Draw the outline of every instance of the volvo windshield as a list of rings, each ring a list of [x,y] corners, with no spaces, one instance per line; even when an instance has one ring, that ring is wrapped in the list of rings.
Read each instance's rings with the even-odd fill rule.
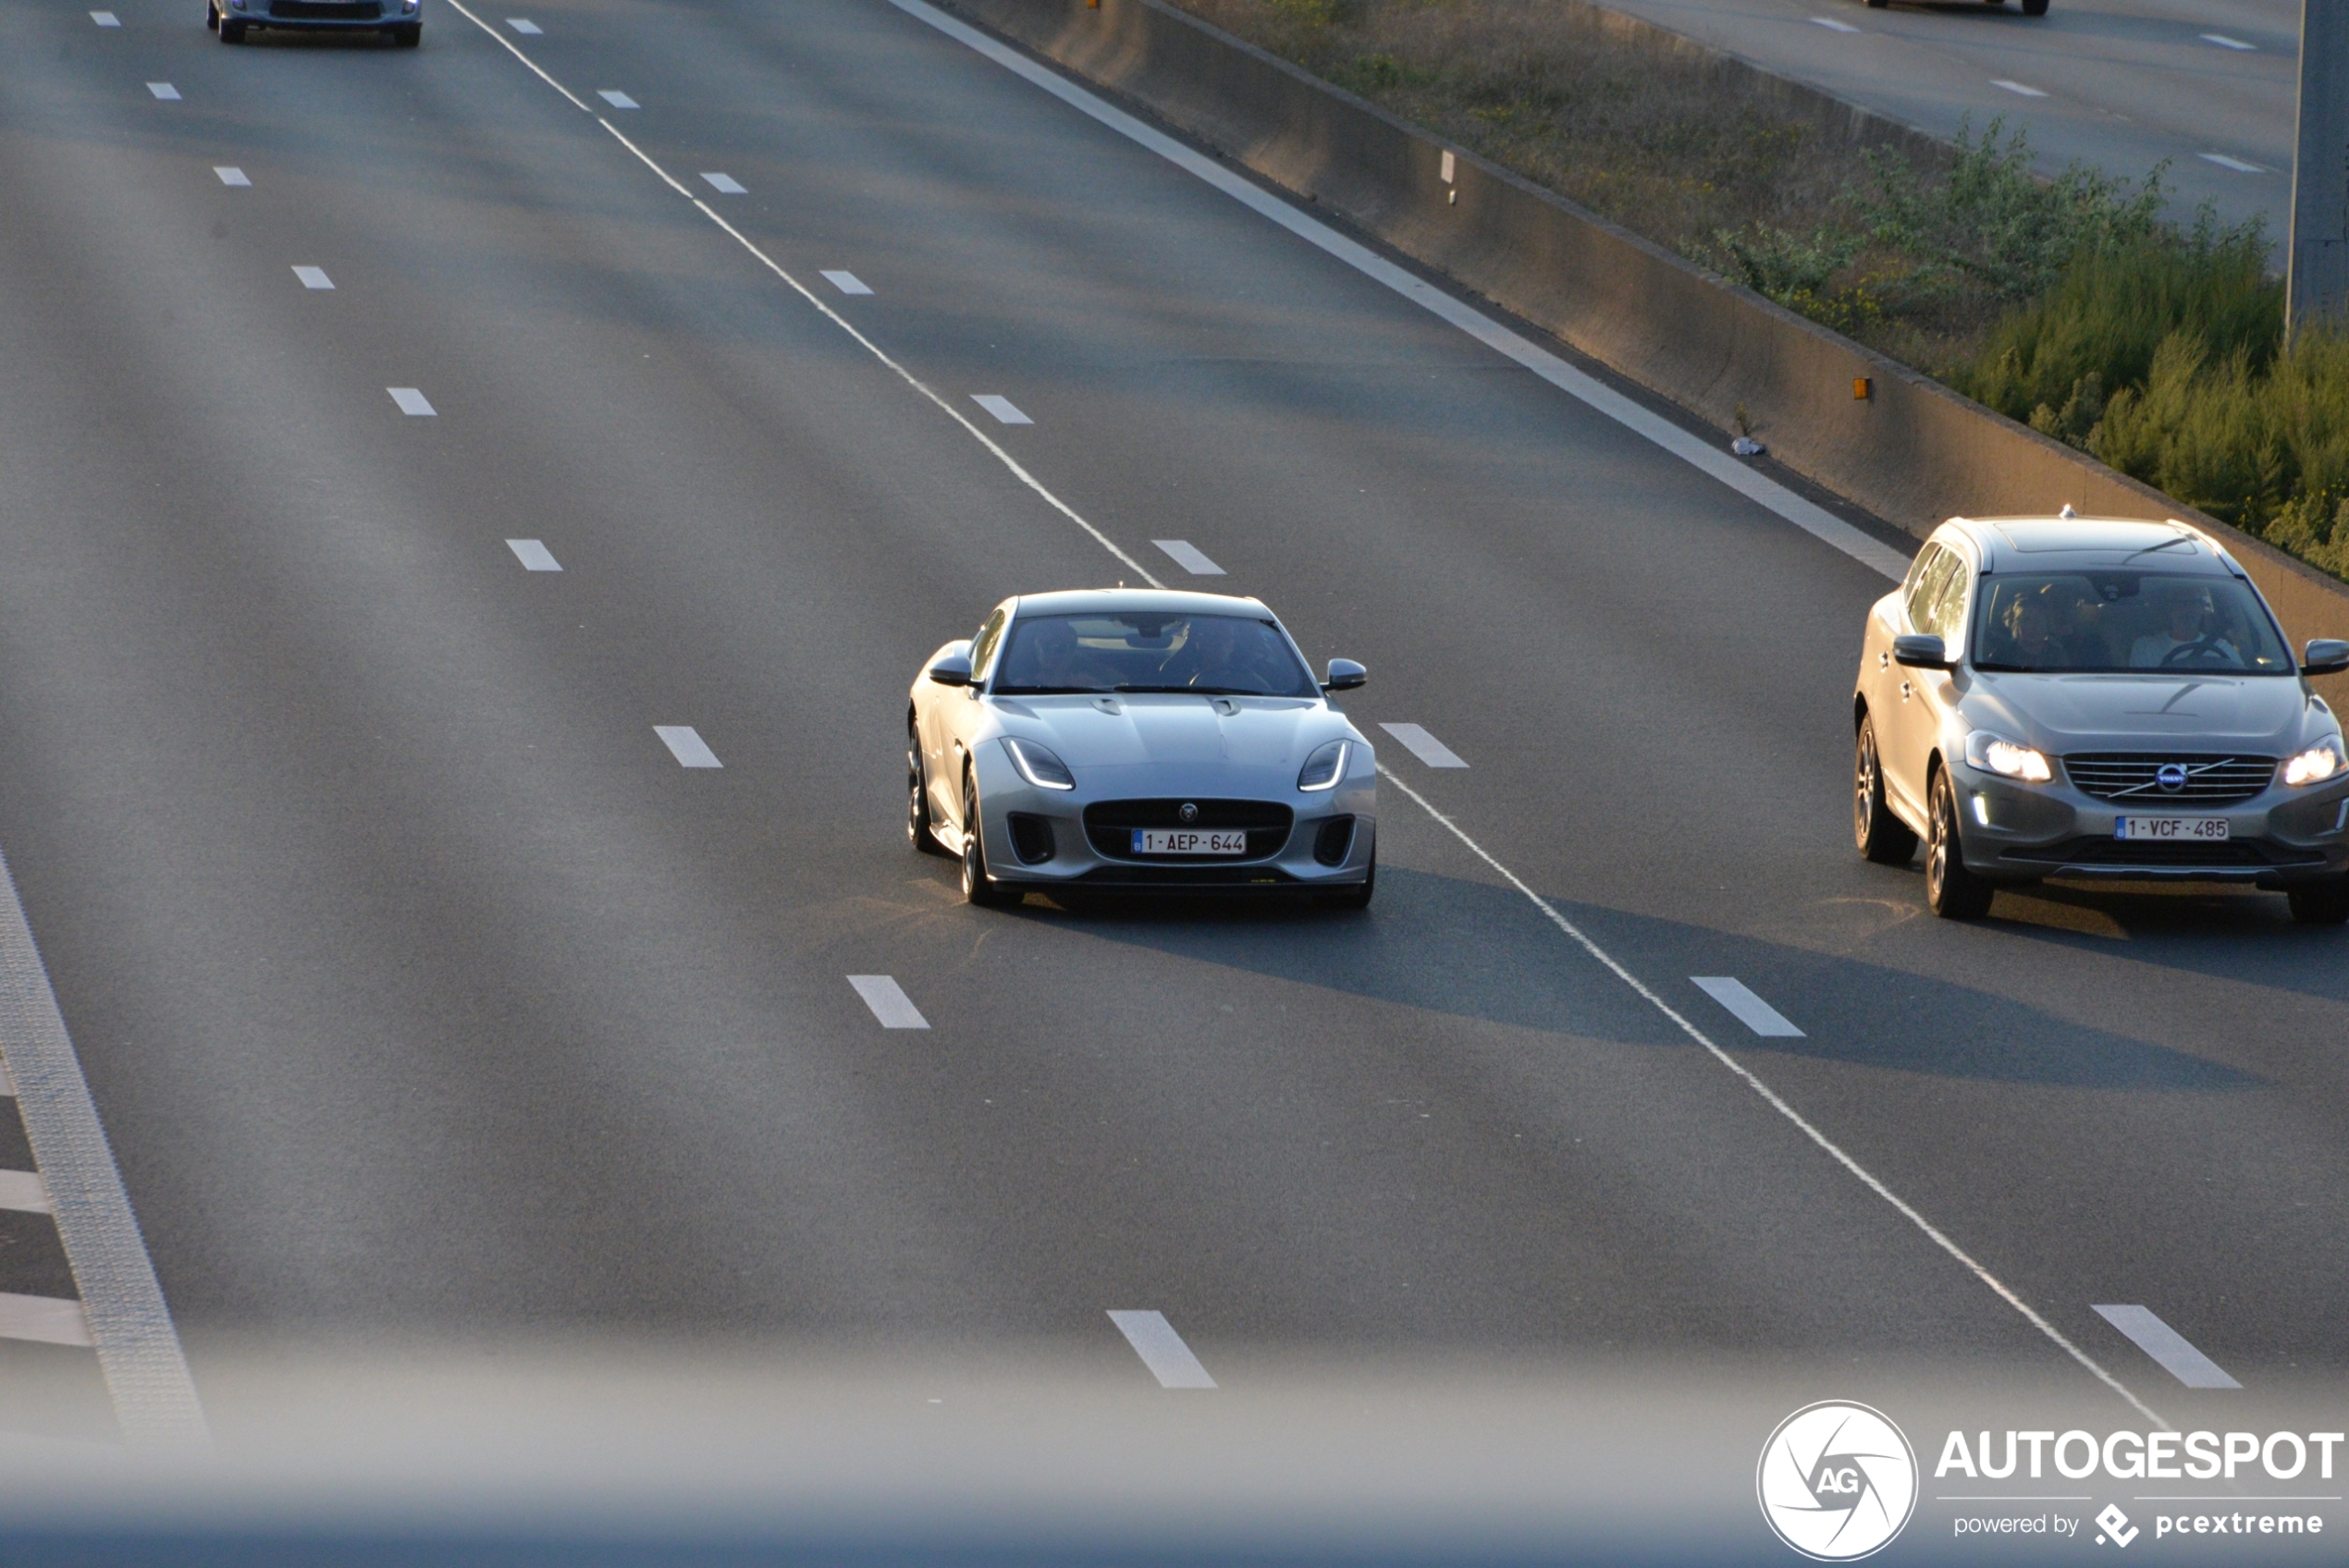
[[[1982,579],[1974,631],[1974,665],[1981,669],[2055,672],[2292,675],[2297,668],[2263,605],[2244,583],[2232,577],[2120,570],[1990,576]]]

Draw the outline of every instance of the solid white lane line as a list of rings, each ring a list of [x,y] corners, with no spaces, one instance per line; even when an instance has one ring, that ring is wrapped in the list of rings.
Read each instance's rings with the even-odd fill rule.
[[[105,10],[93,10],[89,13],[95,25],[102,28],[119,28],[121,24],[115,12]]]
[[[92,1329],[81,1303],[72,1300],[0,1292],[0,1338],[20,1340],[86,1348],[93,1344]]]
[[[507,24],[517,34],[527,36],[540,36],[544,31],[531,19],[520,18],[507,18]]]
[[[2214,33],[2204,33],[2199,36],[2204,41],[2224,48],[2236,51],[2256,52],[2256,45],[2229,36]]]
[[[562,570],[556,558],[541,541],[535,539],[510,539],[505,542],[527,570],[537,572],[558,572]]]
[[[616,90],[598,90],[597,95],[603,99],[614,109],[631,110],[636,109],[641,106],[625,92]]]
[[[2204,153],[2197,155],[2204,160],[2236,172],[2256,174],[2269,172],[2266,167],[2225,154],[2215,153]]]
[[[727,173],[704,171],[699,177],[715,190],[722,194],[746,194],[746,189],[732,177]]]
[[[436,417],[436,410],[419,389],[412,387],[387,387],[387,392],[403,413],[412,417]]]
[[[2241,1389],[2241,1385],[2146,1306],[2135,1305],[2097,1305],[2093,1309],[2189,1389]]]
[[[326,272],[317,266],[295,264],[292,269],[305,288],[311,290],[333,290],[335,287]]]
[[[1110,1310],[1108,1315],[1163,1389],[1215,1389],[1217,1385],[1190,1349],[1160,1312],[1152,1310]]]
[[[1225,575],[1224,569],[1186,540],[1153,540],[1152,544],[1193,575]]]
[[[2002,79],[1994,79],[1990,84],[2016,94],[2033,98],[2044,98],[2048,96],[2048,92],[2012,80]]]
[[[681,766],[689,768],[719,768],[723,766],[691,726],[654,726],[656,732]]]
[[[1862,30],[1852,24],[1826,17],[1813,17],[1809,18],[1814,24],[1840,33],[1851,34],[1859,33]]]
[[[1420,726],[1409,723],[1383,723],[1379,725],[1428,766],[1434,768],[1466,768],[1469,765]]]
[[[1205,182],[1325,253],[1402,296],[1548,383],[1802,531],[1895,581],[1904,579],[1912,554],[1889,548],[1702,437],[1656,414],[1478,310],[1346,237],[1215,161],[1157,131],[1052,70],[919,0],[888,0],[895,6]]]
[[[174,85],[168,82],[157,82],[152,81],[145,84],[154,99],[161,101],[179,101],[181,96]]]
[[[82,1302],[49,1320],[81,1324],[80,1337],[52,1342],[94,1344],[120,1427],[131,1442],[203,1443],[206,1425],[169,1314],[6,862],[0,858],[0,1047],[17,1084],[18,1107],[32,1155],[49,1192],[57,1231]]]
[[[528,69],[583,112],[593,113],[591,107],[534,62],[514,44],[458,0],[449,0],[450,6],[482,31]]]
[[[690,190],[675,178],[640,149],[607,119],[597,116],[597,122],[634,156],[681,196],[698,202]]]
[[[874,291],[854,274],[846,270],[829,269],[820,271],[820,275],[842,294],[849,296],[870,296]]]
[[[0,1209],[43,1214],[52,1212],[52,1205],[45,1186],[37,1171],[0,1170]]]
[[[1747,1025],[1755,1035],[1769,1037],[1803,1037],[1803,1033],[1734,977],[1710,977],[1691,976],[1691,982]]]
[[[223,184],[231,187],[251,187],[252,181],[240,167],[229,165],[215,165],[214,171]]]
[[[1004,425],[1029,425],[1034,422],[1006,398],[996,394],[973,395],[972,400]]]
[[[1556,908],[1390,769],[1381,766],[1380,778],[1405,795],[1530,901],[1551,923],[1740,1080],[1822,1151],[1879,1197],[2063,1352],[2148,1420],[2168,1429],[2161,1417],[2013,1291],[1794,1109],[1769,1085],[1613,957]]]
[[[892,975],[847,975],[848,981],[883,1027],[889,1029],[927,1030],[931,1026]]]

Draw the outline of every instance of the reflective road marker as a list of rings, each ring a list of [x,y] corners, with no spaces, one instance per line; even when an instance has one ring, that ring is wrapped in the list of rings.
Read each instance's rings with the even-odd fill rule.
[[[820,275],[845,295],[855,296],[872,295],[873,290],[852,273],[844,270],[823,270]]]
[[[973,400],[1001,423],[1006,425],[1029,425],[1034,422],[1006,398],[1000,395],[974,395]]]
[[[2147,1308],[2137,1305],[2096,1305],[2093,1309],[2188,1388],[2198,1389],[2238,1389],[2242,1386]]]
[[[118,28],[122,25],[114,11],[93,10],[89,13],[95,25],[102,28]]]
[[[51,1213],[52,1207],[45,1185],[36,1171],[0,1170],[0,1209],[34,1213]]]
[[[1731,977],[1691,977],[1691,982],[1748,1026],[1757,1035],[1771,1037],[1803,1037],[1803,1033],[1741,983]]]
[[[2225,154],[2214,153],[2205,153],[2197,155],[2204,160],[2235,172],[2255,174],[2268,172],[2263,166]]]
[[[559,563],[541,541],[534,539],[510,539],[505,542],[526,570],[535,572],[554,572],[562,570]]]
[[[311,290],[332,290],[335,287],[326,272],[321,268],[315,266],[296,264],[292,268],[304,288]]]
[[[146,85],[152,95],[158,101],[179,101],[181,96],[178,90],[169,82],[151,82]]]
[[[1110,1310],[1108,1315],[1164,1389],[1213,1389],[1218,1386],[1162,1313],[1152,1310]]]
[[[1840,33],[1856,34],[1863,30],[1847,22],[1823,17],[1814,17],[1809,19],[1816,25]]]
[[[722,194],[746,194],[745,188],[730,175],[720,172],[706,172],[701,173],[700,178],[715,190]]]
[[[927,1030],[931,1026],[892,975],[850,975],[846,978],[882,1026],[888,1029]]]
[[[1418,724],[1383,723],[1379,725],[1428,766],[1437,768],[1466,768],[1469,765]]]
[[[387,391],[404,414],[416,417],[434,417],[437,411],[418,388],[412,387],[387,387]]]
[[[1181,540],[1153,540],[1153,545],[1173,558],[1187,571],[1194,575],[1224,575],[1224,570],[1188,542]]]
[[[2033,98],[2044,98],[2049,95],[2046,92],[2016,81],[2001,79],[1994,79],[1991,84],[2016,94]]]
[[[670,751],[680,765],[688,768],[720,768],[722,765],[691,726],[654,726],[656,733]]]
[[[80,1301],[0,1292],[0,1337],[86,1348],[94,1345],[87,1317]]]
[[[250,187],[252,182],[240,168],[233,165],[215,165],[214,171],[225,187]]]
[[[521,18],[509,18],[506,24],[517,34],[528,36],[537,36],[542,34],[542,29],[536,24],[529,19]]]
[[[2198,36],[2204,41],[2223,48],[2238,51],[2256,52],[2256,46],[2248,43],[2224,35],[2214,33],[2205,33]]]
[[[614,109],[635,110],[641,106],[626,93],[617,90],[599,90],[597,95],[602,98]]]

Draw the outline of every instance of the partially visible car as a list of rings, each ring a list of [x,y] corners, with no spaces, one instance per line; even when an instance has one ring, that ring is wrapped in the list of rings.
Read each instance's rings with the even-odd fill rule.
[[[1016,903],[1029,891],[1305,894],[1357,910],[1371,903],[1376,878],[1376,766],[1373,748],[1329,698],[1365,682],[1362,667],[1336,658],[1318,681],[1288,632],[1260,600],[1194,593],[1120,589],[1019,595],[998,605],[973,638],[939,647],[912,683],[906,717],[908,835],[916,849],[960,856],[964,896],[980,906]]]
[[[416,47],[422,40],[422,0],[207,0],[207,25],[225,44],[243,43],[251,29],[306,31],[383,33],[401,47]]]
[[[1968,918],[1986,913],[1996,889],[2050,877],[2241,881],[2285,892],[2299,922],[2330,925],[2349,920],[2349,762],[2339,719],[2306,678],[2349,669],[2349,643],[2317,639],[2295,659],[2271,610],[2242,568],[2213,538],[2181,522],[2045,517],[1949,521],[1932,534],[1900,588],[1871,607],[1853,699],[1855,842],[1868,861],[1906,864],[1925,841],[1926,898],[1937,914]]]

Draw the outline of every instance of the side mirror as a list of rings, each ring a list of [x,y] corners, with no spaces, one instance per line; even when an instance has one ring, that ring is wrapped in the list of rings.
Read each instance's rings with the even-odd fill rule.
[[[2320,639],[2309,641],[2306,646],[2302,672],[2307,675],[2320,675],[2337,673],[2349,668],[2349,641]]]
[[[950,654],[941,658],[927,670],[929,680],[939,684],[953,687],[968,687],[972,679],[972,666],[969,657],[964,654]]]
[[[1334,658],[1328,663],[1326,679],[1321,683],[1324,692],[1359,689],[1367,682],[1367,671],[1363,666],[1351,660]]]
[[[1896,663],[1904,667],[1932,669],[1949,669],[1950,665],[1943,640],[1938,636],[1928,634],[1908,634],[1895,637],[1891,655]]]

